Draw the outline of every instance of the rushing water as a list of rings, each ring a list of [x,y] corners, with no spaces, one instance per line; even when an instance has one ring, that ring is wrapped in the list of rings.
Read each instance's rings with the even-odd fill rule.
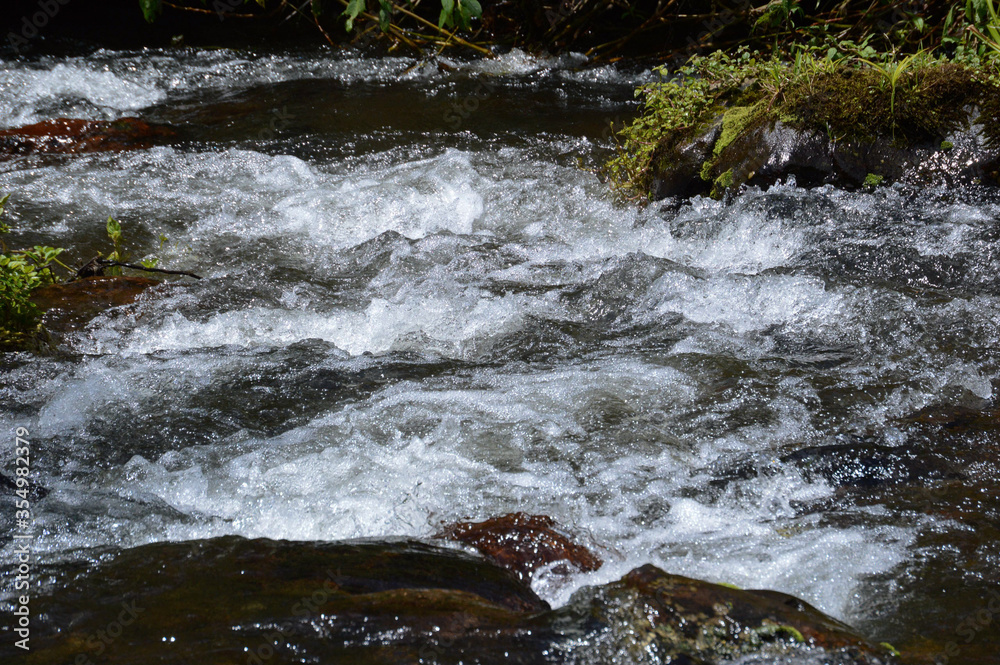
[[[135,115],[179,129],[176,143],[143,151],[10,161],[0,166],[0,192],[12,192],[13,243],[73,247],[73,259],[85,259],[105,245],[103,219],[119,217],[134,255],[157,254],[166,267],[196,271],[206,278],[156,290],[134,307],[109,311],[66,339],[70,357],[8,357],[0,374],[3,431],[30,430],[35,474],[51,492],[36,508],[37,545],[49,562],[80,557],[82,549],[233,534],[307,540],[433,533],[442,522],[520,511],[549,514],[593,544],[609,562],[597,573],[535,582],[538,592],[557,605],[582,585],[610,581],[643,562],[699,578],[790,592],[882,639],[907,640],[916,617],[932,602],[956,622],[976,605],[1000,559],[997,543],[985,535],[961,551],[950,534],[975,532],[952,513],[915,510],[893,487],[931,487],[948,473],[925,462],[874,463],[888,478],[860,486],[806,465],[814,450],[916,450],[901,418],[936,403],[978,409],[994,404],[1000,360],[1000,206],[995,196],[886,188],[868,194],[780,185],[720,202],[700,198],[641,207],[618,204],[591,170],[608,155],[607,122],[633,114],[632,88],[643,77],[608,66],[587,69],[580,58],[539,59],[516,53],[488,62],[179,50],[107,53],[3,63],[0,123],[9,127],[56,117],[112,118]],[[947,641],[956,629],[937,617],[935,640]],[[995,519],[995,504],[982,496],[978,515]],[[14,442],[7,436],[0,449],[11,460]],[[980,460],[980,478],[997,468]]]

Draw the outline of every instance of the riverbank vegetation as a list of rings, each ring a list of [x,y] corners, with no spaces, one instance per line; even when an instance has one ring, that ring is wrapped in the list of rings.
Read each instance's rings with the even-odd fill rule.
[[[111,248],[106,257],[102,252],[76,269],[59,259],[67,249],[45,246],[17,249],[10,249],[3,238],[13,230],[3,219],[4,209],[10,198],[8,194],[0,198],[0,351],[25,350],[41,351],[52,346],[50,336],[42,323],[43,309],[36,303],[36,294],[45,287],[95,277],[121,277],[128,271],[143,273],[153,272],[199,278],[194,274],[182,271],[165,270],[157,267],[159,260],[150,255],[137,263],[130,263],[120,223],[110,216],[105,224]]]
[[[976,16],[970,23],[989,37],[987,2],[983,0],[968,0],[968,4],[931,0],[916,3],[909,0],[666,0],[498,0],[483,2],[476,0],[244,0],[128,0],[134,12],[157,24],[187,16],[220,36],[235,26],[305,26],[330,43],[364,45],[376,42],[417,49],[455,47],[461,50],[484,52],[498,46],[555,52],[578,51],[592,58],[610,60],[625,57],[651,57],[672,61],[685,60],[691,53],[734,48],[741,44],[759,47],[800,42],[815,45],[832,40],[849,42],[887,52],[901,46],[910,51],[957,39],[967,12]]]
[[[789,24],[787,42],[772,44],[769,49],[750,50],[746,45],[705,55],[694,55],[684,66],[656,68],[661,80],[641,86],[636,93],[643,101],[641,116],[618,132],[617,155],[606,164],[605,173],[624,199],[640,200],[655,196],[655,178],[677,166],[682,153],[699,140],[711,141],[710,152],[700,166],[700,175],[716,197],[739,180],[720,157],[738,140],[754,130],[778,122],[796,130],[825,133],[830,141],[866,144],[886,139],[896,148],[937,143],[944,151],[951,146],[944,138],[977,117],[989,143],[1000,143],[1000,17],[992,0],[969,0],[965,5],[953,4],[940,24],[934,25],[921,16],[909,16],[902,27],[863,33],[849,38],[831,22],[818,22],[799,28]],[[800,9],[796,2],[773,3],[758,21],[788,23]]]
[[[39,288],[56,282],[57,277],[53,270],[53,265],[69,269],[57,258],[65,249],[39,246],[28,249],[9,250],[2,236],[10,233],[11,229],[2,219],[4,208],[10,198],[9,194],[0,199],[0,349],[29,348],[36,346],[44,333],[40,320],[41,312],[31,299],[31,294]]]

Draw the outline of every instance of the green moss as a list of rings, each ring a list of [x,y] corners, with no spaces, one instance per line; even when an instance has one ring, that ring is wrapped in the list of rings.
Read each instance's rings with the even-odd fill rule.
[[[733,170],[729,169],[721,174],[714,180],[711,195],[712,197],[717,199],[722,197],[726,190],[733,186],[735,181],[734,178]]]
[[[766,624],[756,629],[757,635],[763,638],[783,638],[790,639],[799,643],[805,643],[806,641],[802,633],[797,629],[791,625],[783,624],[778,625],[774,624]]]
[[[873,189],[878,186],[882,184],[884,177],[880,175],[870,173],[866,175],[864,182],[864,186],[868,188]]]
[[[713,149],[713,155],[718,156],[728,146],[740,136],[751,123],[763,115],[762,103],[758,102],[757,104],[746,106],[737,106],[728,108],[723,115],[722,126],[722,131]]]
[[[946,140],[941,142],[940,147],[941,150],[946,151],[951,150],[954,146],[953,142],[947,141]]]
[[[707,160],[703,163],[700,175],[701,179],[707,182],[710,182],[714,179],[712,174],[714,167],[714,160]]]
[[[891,644],[887,642],[881,642],[880,645],[888,651],[892,656],[900,657],[901,653]]]

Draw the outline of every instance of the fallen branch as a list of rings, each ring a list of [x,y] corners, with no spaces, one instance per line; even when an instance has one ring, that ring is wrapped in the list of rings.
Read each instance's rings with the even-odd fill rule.
[[[76,279],[80,279],[92,276],[103,276],[103,269],[106,267],[122,267],[140,271],[153,272],[165,274],[188,276],[198,280],[203,279],[199,276],[190,272],[147,267],[140,265],[105,259],[96,257],[79,269],[76,274]]]

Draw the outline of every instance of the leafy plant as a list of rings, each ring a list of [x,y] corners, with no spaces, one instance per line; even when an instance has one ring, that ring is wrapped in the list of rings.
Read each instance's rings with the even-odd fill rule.
[[[31,300],[31,295],[34,290],[57,281],[51,267],[53,263],[66,268],[57,258],[64,250],[60,248],[38,246],[23,250],[9,250],[4,242],[0,240],[1,251],[0,256],[0,346],[8,346],[39,329],[40,312]],[[0,222],[0,234],[8,234],[11,229],[5,222]],[[9,198],[9,194],[0,199],[0,217]]]
[[[998,56],[1000,56],[1000,15],[992,0],[967,0],[966,16],[972,24],[968,28],[969,32],[975,35],[981,42]],[[987,31],[988,35],[981,30],[978,25],[982,26]]]
[[[662,81],[641,85],[635,95],[644,99],[643,111],[633,123],[621,129],[616,136],[616,154],[605,166],[604,173],[626,199],[641,199],[647,196],[655,167],[654,158],[662,138],[667,135],[681,136],[692,133],[712,117],[721,107],[721,100],[739,92],[744,86],[766,80],[768,90],[775,94],[784,84],[788,72],[775,60],[760,61],[756,54],[741,48],[733,55],[720,51],[707,56],[694,56],[671,77],[665,66],[655,69]],[[758,85],[756,91],[747,93],[750,106],[760,100],[762,86]]]
[[[771,0],[763,9],[761,16],[754,22],[753,30],[758,31],[785,26],[790,26],[793,16],[804,16],[804,12],[800,5],[798,0]]]
[[[126,262],[129,256],[124,252],[123,241],[120,223],[109,215],[106,224],[106,232],[113,245],[113,250],[106,259],[110,261],[121,262]],[[107,270],[109,275],[118,276],[122,274],[121,268],[117,266],[113,266]]]
[[[460,27],[466,30],[471,30],[471,18],[478,18],[482,16],[482,9],[478,0],[441,0],[442,9],[439,17],[438,26],[444,28],[451,28]]]
[[[160,15],[162,11],[161,0],[139,0],[140,8],[146,21],[150,23],[154,22]]]
[[[892,63],[887,63],[883,65],[871,60],[862,58],[860,59],[884,76],[890,85],[891,90],[890,97],[890,113],[895,119],[895,105],[896,93],[899,81],[902,76],[912,65],[915,59],[924,53],[921,51],[912,54],[901,60],[897,60],[893,59]]]

